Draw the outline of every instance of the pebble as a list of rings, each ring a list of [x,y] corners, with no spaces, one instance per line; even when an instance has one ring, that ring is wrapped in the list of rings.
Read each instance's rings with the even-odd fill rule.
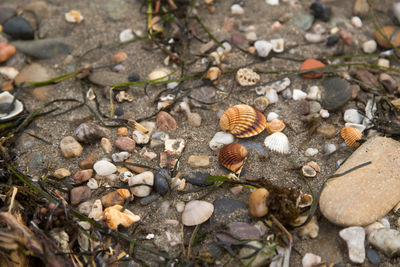
[[[10,36],[12,39],[16,40],[20,39],[21,40],[29,40],[34,39],[34,30],[33,28],[27,20],[22,17],[18,16],[14,16],[5,21],[2,26],[3,26],[3,32]]]
[[[400,150],[400,143],[390,138],[380,137],[376,136],[369,139],[356,150],[341,166],[335,173],[340,173],[366,162],[371,161],[372,163],[335,179],[329,180],[323,190],[319,201],[321,213],[332,223],[345,226],[354,225],[367,225],[386,215],[400,200],[400,186],[397,168],[400,163],[400,158],[398,157]]]
[[[111,153],[112,149],[112,145],[110,140],[107,138],[103,137],[101,140],[101,145],[103,152],[109,154],[107,153]]]
[[[124,151],[122,152],[112,154],[111,159],[112,157],[113,162],[122,162],[129,158],[130,155],[129,152]]]
[[[187,182],[193,185],[200,186],[208,186],[213,184],[213,182],[208,182],[206,181],[207,177],[211,176],[210,173],[206,172],[193,172],[195,173],[191,173],[186,179]]]
[[[325,39],[321,34],[315,33],[306,33],[304,37],[305,37],[306,41],[310,43],[319,43],[325,41]]]
[[[353,6],[353,15],[358,16],[361,18],[364,18],[368,17],[369,13],[369,8],[368,0],[355,0]]]
[[[76,183],[82,183],[87,181],[91,178],[93,174],[93,170],[92,169],[88,169],[86,170],[81,170],[76,173],[75,172],[74,179]]]
[[[257,40],[257,36],[255,32],[251,31],[249,33],[248,31],[245,35],[246,40],[251,41],[255,41]]]
[[[290,88],[288,88],[283,91],[282,92],[282,97],[286,99],[291,99],[292,97],[292,92]]]
[[[163,196],[167,193],[169,189],[169,185],[168,181],[172,180],[171,179],[169,172],[165,169],[160,169],[155,173],[154,180],[154,188],[156,192]]]
[[[231,7],[231,14],[236,15],[240,15],[244,14],[244,9],[238,4],[233,4]]]
[[[311,114],[318,113],[320,112],[321,108],[321,106],[319,102],[314,101],[310,101],[309,104],[310,108],[310,112]]]
[[[116,205],[124,205],[125,201],[131,198],[131,194],[129,190],[127,189],[118,189],[118,190],[110,192],[102,197],[101,200],[102,204],[104,207],[108,207]]]
[[[292,96],[293,100],[303,100],[307,98],[307,93],[306,93],[299,89],[294,89],[293,92]]]
[[[356,99],[361,89],[359,85],[355,84],[354,84],[350,86],[352,91],[352,99]]]
[[[254,46],[256,49],[258,56],[263,57],[267,57],[272,49],[272,44],[270,42],[263,40],[259,40],[254,43]]]
[[[153,194],[148,196],[147,197],[141,198],[139,202],[140,202],[140,204],[144,206],[148,205],[157,200],[159,196],[157,194]]]
[[[367,249],[366,251],[366,255],[370,263],[374,264],[379,265],[381,261],[380,258],[379,254],[376,250],[372,249]]]
[[[306,253],[303,258],[302,261],[302,266],[305,267],[311,267],[317,265],[319,265],[322,261],[321,257],[312,253]]]
[[[310,100],[320,100],[321,98],[321,91],[318,86],[311,86],[308,91],[307,95],[307,99]]]
[[[315,18],[326,22],[330,20],[331,13],[331,7],[324,3],[317,1],[315,1],[310,7],[311,10]]]
[[[43,66],[36,63],[35,63],[24,66],[23,68],[20,72],[15,79],[15,83],[18,84],[24,82],[35,82],[44,81],[48,80],[52,78],[48,70],[44,67]],[[53,87],[49,86],[44,86],[42,87],[38,87],[30,91],[35,98],[43,101],[47,100],[48,97],[50,93],[49,90]]]
[[[69,158],[78,157],[82,154],[83,150],[83,148],[72,136],[68,136],[66,137],[65,137],[61,140],[60,145],[61,151],[64,157],[68,159]]]
[[[326,155],[329,155],[336,151],[336,145],[331,143],[327,143],[329,142],[325,143],[324,147],[324,151]]]
[[[4,42],[1,42],[0,45],[0,62],[4,62],[15,55],[16,51],[16,50],[15,46],[9,44]],[[1,74],[5,75],[10,79],[14,79],[18,72],[14,75],[7,75],[8,72],[9,74],[11,69],[12,68],[4,66],[6,67],[2,67],[2,71]],[[7,69],[4,68],[9,68]]]
[[[79,23],[83,22],[84,18],[80,12],[76,10],[70,10],[70,11],[64,14],[65,20],[70,23]]]
[[[267,121],[270,122],[275,119],[278,119],[279,117],[279,115],[277,113],[273,112],[269,112],[267,116]]]
[[[267,108],[270,103],[268,98],[264,96],[260,96],[255,99],[253,104],[255,108],[262,112]]]
[[[329,47],[333,46],[338,43],[339,39],[340,40],[339,36],[335,35],[332,35],[327,38],[327,43],[325,44]]]
[[[78,212],[82,214],[87,215],[89,214],[91,210],[93,205],[92,201],[86,201],[79,204],[78,208]]]
[[[251,241],[245,244],[248,246],[244,246],[244,247],[240,249],[238,257],[240,258],[243,264],[243,265],[251,267],[258,267],[267,266],[267,264],[270,260],[270,257],[268,253],[269,248],[264,246],[263,244],[258,241]],[[250,257],[250,255],[256,255],[254,259],[254,257]],[[254,253],[257,252],[259,253]]]
[[[265,92],[265,96],[269,101],[270,104],[277,103],[279,101],[279,97],[277,91],[272,88],[267,87]]]
[[[80,186],[78,187],[73,187],[75,188],[71,189],[70,196],[71,205],[76,205],[84,201],[88,200],[91,196],[91,191],[89,187],[87,186]]]
[[[189,163],[190,167],[195,168],[207,167],[210,165],[210,161],[209,156],[195,155],[191,155],[188,160],[188,165]]]
[[[359,18],[361,17],[355,16],[353,17],[352,17],[351,21],[352,25],[356,28],[361,28],[363,25],[362,20]]]
[[[176,130],[177,124],[175,120],[169,113],[162,111],[161,111],[157,114],[156,119],[156,123],[159,128],[163,131],[165,132],[174,131]]]
[[[369,235],[368,240],[373,246],[380,250],[384,252],[386,256],[391,257],[395,256],[400,254],[400,232],[396,230],[392,229],[383,228],[374,231]]]
[[[365,249],[364,245],[365,237],[365,229],[359,226],[353,226],[344,229],[339,232],[340,237],[346,242],[350,261],[354,263],[359,264],[363,263],[365,260]]]
[[[330,139],[336,136],[338,132],[338,130],[334,125],[330,124],[324,124],[317,128],[317,133],[322,134],[325,138]]]
[[[303,71],[316,68],[321,68],[325,66],[326,65],[317,60],[313,59],[308,59],[304,61],[301,66],[300,71]],[[320,78],[324,75],[323,74],[322,70],[317,70],[319,71],[314,71],[306,73],[302,73],[301,75],[303,78],[314,79]]]
[[[319,231],[319,227],[316,216],[313,216],[311,220],[305,225],[301,227],[299,227],[299,231],[298,233],[300,237],[304,239],[306,238],[310,238],[314,239],[318,237]],[[306,214],[305,216],[301,216],[297,218],[301,221],[302,224],[307,218]]]
[[[300,114],[302,115],[306,115],[310,113],[310,106],[308,101],[304,100],[299,100],[301,101],[298,101],[297,109]]]
[[[115,142],[115,146],[119,149],[123,151],[132,152],[134,151],[136,146],[136,142],[132,139],[128,137],[118,137],[116,141]]]
[[[314,148],[309,148],[305,151],[305,155],[308,157],[312,157],[318,154],[319,150],[318,152],[318,149]]]
[[[192,113],[194,112],[187,114],[187,117],[189,124],[190,125],[194,127],[199,127],[201,126],[202,118],[199,113]]]
[[[381,73],[379,76],[379,80],[383,85],[390,93],[394,93],[397,89],[398,88],[398,84],[396,80],[394,79],[389,75],[385,73]]]
[[[79,163],[79,167],[82,169],[92,169],[94,164],[98,157],[98,153],[94,151],[95,152],[92,152],[83,160]]]
[[[368,71],[360,69],[355,72],[354,76],[361,81],[367,86],[365,87],[379,88],[380,86],[380,85],[377,79],[373,74]],[[364,87],[363,85],[360,86]],[[365,88],[368,89],[370,88]]]
[[[259,230],[254,226],[250,224],[243,222],[232,222],[227,225],[227,232],[233,236],[234,237],[240,239],[257,239],[261,237],[261,234]]]
[[[368,54],[371,54],[375,52],[377,48],[377,44],[375,40],[371,40],[364,42],[362,46],[363,51]]]
[[[387,59],[383,58],[379,58],[377,62],[377,65],[383,67],[389,68],[390,66],[390,61]]]
[[[71,175],[71,173],[68,169],[64,168],[60,168],[56,170],[53,175],[55,175],[53,176],[59,179],[62,179],[67,177]]]
[[[182,201],[178,201],[175,206],[176,210],[180,213],[181,213],[183,212],[185,207],[185,203]]]
[[[110,162],[106,160],[99,160],[101,161],[97,161],[94,165],[93,168],[96,173],[101,176],[107,176],[116,172],[117,170],[116,166]]]
[[[96,179],[94,178],[90,178],[87,183],[86,185],[91,189],[94,190],[98,189],[98,184]]]
[[[384,37],[377,31],[375,33],[375,39],[380,46],[384,48],[389,49],[393,46],[392,45],[396,47],[400,46],[400,35],[396,33],[398,33],[399,28],[394,26],[385,26],[380,29],[380,31],[389,39],[390,43],[388,43]]]
[[[142,173],[141,173],[132,177],[128,179],[128,183],[131,188],[132,194],[138,197],[145,197],[149,195],[150,195],[151,190],[154,183],[154,175],[151,171],[147,171]],[[135,186],[137,184],[145,184],[147,185]]]
[[[352,91],[348,83],[344,80],[340,78],[336,77],[332,78],[326,79],[323,83],[324,90],[322,92],[321,99],[323,107],[329,111],[334,111],[338,109],[347,103],[351,99],[352,95]]]
[[[110,135],[111,134],[110,130],[104,127],[98,125],[94,123],[83,123],[78,126],[74,132],[74,135],[78,141],[86,143],[95,143],[98,141],[102,138]]]
[[[344,114],[344,121],[347,122],[356,124],[360,124],[361,123],[363,118],[360,113],[359,113],[357,109],[347,109]]]
[[[312,25],[314,20],[314,16],[308,13],[301,11],[300,12],[296,12],[294,15],[293,20],[297,27],[306,31],[310,29]]]
[[[19,51],[25,54],[25,55],[39,59],[51,59],[62,55],[66,55],[70,53],[71,49],[67,43],[60,39],[56,38],[50,38],[48,39],[42,39],[27,41],[16,41],[11,43],[16,47],[16,49]]]
[[[126,29],[122,31],[121,31],[119,35],[119,38],[120,42],[126,42],[134,39],[134,35],[132,29]]]

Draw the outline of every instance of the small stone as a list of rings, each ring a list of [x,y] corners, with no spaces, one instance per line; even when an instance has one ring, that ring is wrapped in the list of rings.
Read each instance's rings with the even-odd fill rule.
[[[34,39],[34,30],[33,28],[27,20],[22,17],[18,16],[15,16],[8,19],[8,20],[3,23],[3,32],[10,36],[12,39],[16,40],[20,39],[21,40],[29,40]]]
[[[101,146],[104,152],[108,154],[109,153],[112,151],[112,146],[111,141],[107,138],[103,137],[101,140]]]
[[[322,260],[320,256],[310,253],[306,253],[303,258],[302,261],[302,266],[305,267],[310,267],[318,265],[322,262]]]
[[[314,101],[310,101],[309,103],[310,109],[310,114],[315,114],[319,113],[321,109],[321,104],[320,106],[319,102]]]
[[[317,128],[317,133],[322,134],[325,138],[330,139],[338,135],[338,130],[334,125],[330,124],[324,124]]]
[[[103,213],[103,217],[106,221],[106,225],[110,228],[114,230],[117,230],[120,224],[125,227],[129,227],[131,224],[140,220],[140,216],[134,214],[126,208],[122,213],[121,210],[123,210],[123,206],[119,205],[115,205],[105,209]]]
[[[76,183],[82,183],[87,181],[91,178],[93,174],[93,170],[92,169],[89,169],[85,170],[81,170],[77,172],[74,176],[74,179]]]
[[[134,39],[134,37],[132,29],[126,29],[122,31],[121,31],[119,35],[119,38],[120,42],[126,42]]]
[[[333,144],[327,142],[324,147],[324,150],[325,154],[329,155],[336,151],[336,146],[337,145]]]
[[[134,151],[136,146],[136,142],[132,139],[128,137],[119,137],[115,142],[115,146],[119,149],[123,151],[132,152]]]
[[[330,117],[330,114],[328,110],[322,109],[321,108],[320,113],[321,118],[324,118],[325,119]]]
[[[101,220],[103,215],[103,209],[102,204],[100,199],[97,199],[93,204],[92,208],[88,216],[88,217],[93,219],[97,221]]]
[[[183,201],[179,201],[178,203],[177,201],[175,208],[176,206],[176,210],[180,213],[182,213],[184,211],[185,203]]]
[[[94,164],[98,157],[98,153],[96,152],[91,152],[86,158],[79,163],[79,167],[82,169],[92,169]]]
[[[272,49],[272,44],[270,42],[263,40],[259,40],[254,43],[254,46],[256,49],[258,56],[263,57],[267,57]]]
[[[94,190],[98,189],[98,184],[96,179],[92,178],[90,178],[87,183],[86,185],[92,190]]]
[[[268,88],[270,87],[266,88],[265,92],[265,96],[269,101],[270,104],[273,104],[278,102],[279,101],[279,97],[277,91],[272,88]]]
[[[141,173],[132,177],[128,179],[128,183],[131,188],[133,196],[134,195],[140,197],[145,197],[149,195],[150,195],[151,190],[154,183],[154,175],[151,171],[148,171]],[[144,184],[146,185],[134,186],[138,184]]]
[[[390,66],[390,61],[387,59],[383,58],[379,58],[377,62],[377,65],[383,67],[389,68]]]
[[[105,207],[108,207],[116,205],[124,205],[125,201],[129,199],[130,200],[132,199],[130,191],[127,189],[118,189],[118,190],[111,192],[105,195],[101,198],[102,205]]]
[[[308,91],[307,95],[307,99],[310,100],[320,100],[321,98],[321,91],[318,86],[311,86]]]
[[[160,111],[157,115],[156,119],[156,123],[159,128],[163,131],[165,132],[174,131],[176,130],[177,124],[175,120],[169,113],[162,111]]]
[[[302,64],[300,70],[301,72],[317,68],[321,68],[325,67],[325,64],[317,60],[313,59],[306,59]],[[307,78],[312,79],[321,78],[323,75],[323,70],[319,70],[315,71],[303,73],[300,75],[304,78]]]
[[[117,170],[116,166],[110,162],[106,160],[99,160],[101,161],[97,161],[94,165],[93,168],[96,173],[101,176],[107,176],[116,172]]]
[[[16,41],[11,43],[14,45],[18,51],[22,52],[26,55],[39,59],[51,59],[61,55],[70,54],[71,50],[68,44],[61,39],[55,38],[50,38],[46,39],[42,39],[27,41]]]
[[[306,225],[299,227],[299,231],[298,233],[300,237],[304,239],[306,238],[310,238],[314,239],[318,237],[319,229],[319,227],[316,216],[313,216],[312,218]],[[307,216],[299,216],[296,220],[296,224],[297,222],[304,223],[307,218]]]
[[[369,139],[356,150],[340,167],[335,173],[340,173],[369,161],[373,163],[336,178],[328,181],[322,191],[319,203],[322,214],[331,222],[340,225],[367,225],[386,215],[400,200],[400,185],[397,167],[400,163],[400,158],[398,157],[400,150],[400,143],[390,138],[386,138],[376,136]]]
[[[257,36],[255,32],[251,31],[249,32],[247,32],[245,36],[246,40],[251,41],[255,41],[257,40]]]
[[[381,73],[379,76],[379,80],[383,85],[390,93],[394,93],[398,87],[398,84],[396,80],[394,79],[389,75],[385,73]]]
[[[355,0],[353,6],[353,15],[358,16],[361,18],[364,18],[368,17],[369,13],[369,8],[368,0]]]
[[[70,195],[70,196],[71,205],[76,205],[84,201],[88,200],[91,196],[91,191],[89,187],[87,186],[78,186],[80,187],[75,187],[71,190]]]
[[[27,65],[22,69],[15,79],[15,83],[18,85],[24,82],[37,82],[44,81],[48,80],[52,78],[51,75],[47,69],[41,65],[40,65],[36,63],[32,63],[34,64]],[[53,88],[50,86],[44,86],[42,87],[38,87],[29,92],[36,98],[43,101],[47,100],[47,99],[50,94],[49,90]]]
[[[128,134],[128,129],[125,127],[121,127],[117,129],[117,134],[120,136],[127,136]]]
[[[74,23],[79,23],[83,22],[84,18],[80,12],[76,10],[72,10],[66,13],[65,14],[65,19],[67,22]]]
[[[263,96],[259,96],[261,97],[257,97],[254,101],[254,104],[253,104],[255,108],[262,112],[267,108],[270,103],[268,98]]]
[[[327,43],[325,44],[329,47],[333,46],[338,43],[339,39],[340,40],[339,36],[335,35],[332,35],[327,38]]]
[[[398,32],[399,28],[394,26],[385,26],[380,29],[380,31],[375,31],[375,39],[378,44],[382,47],[388,49],[392,48],[392,45],[396,47],[400,46],[400,35],[396,33]],[[388,37],[384,38],[381,34],[381,32],[384,36]],[[387,39],[391,42],[390,43],[385,40]]]
[[[10,58],[14,56],[16,52],[16,48],[14,46],[4,42],[1,42],[0,45],[0,62],[4,62],[8,60]],[[10,75],[6,75],[11,79],[14,79],[17,74],[16,72],[16,75],[13,75],[14,77],[10,77]],[[3,72],[1,74],[5,75],[5,71],[1,71]],[[3,70],[7,67],[2,67],[3,69]],[[10,68],[9,66],[8,68]]]
[[[56,170],[53,175],[57,178],[60,179],[66,178],[67,177],[71,175],[71,173],[68,169],[64,168],[60,168]]]
[[[357,79],[363,82],[363,84],[361,84],[361,87],[365,87],[366,89],[375,88],[379,88],[380,86],[380,85],[376,77],[371,73],[369,71],[363,70],[360,69],[359,71],[358,69],[354,75]],[[365,84],[366,86],[362,85]]]
[[[382,223],[375,221],[377,222],[375,222],[364,227],[365,230],[367,235],[369,236],[370,234],[376,230],[383,228],[385,228]]]
[[[362,20],[359,18],[361,17],[355,16],[353,17],[352,17],[351,21],[352,25],[356,28],[361,28],[363,25]]]
[[[364,228],[357,226],[351,226],[353,227],[346,228],[340,231],[339,234],[342,239],[346,242],[348,250],[349,258],[351,262],[359,264],[363,263],[365,259],[365,249],[364,245],[365,237],[365,232]]]
[[[296,12],[293,18],[293,20],[295,24],[297,27],[306,31],[310,29],[312,25],[314,20],[314,16],[310,14],[303,11],[299,11],[301,12]]]
[[[196,168],[207,167],[210,165],[210,160],[208,156],[201,156],[191,155],[188,160],[188,163],[192,168]]]
[[[168,181],[172,180],[171,179],[169,172],[165,169],[161,169],[155,173],[154,180],[154,188],[156,192],[163,196],[169,191],[169,185]]]
[[[352,91],[352,99],[356,99],[361,89],[359,85],[355,84],[353,85],[350,86],[350,87]]]
[[[261,237],[261,234],[259,230],[254,226],[250,224],[243,222],[232,222],[227,225],[228,230],[228,234],[229,233],[236,238],[241,239],[257,239]]]
[[[340,108],[350,100],[352,96],[352,91],[348,83],[344,80],[340,78],[336,77],[337,78],[332,78],[328,79],[323,82],[324,90],[321,96],[323,107],[329,111],[334,111]]]
[[[9,19],[17,15],[17,13],[15,9],[7,7],[4,7],[0,8],[0,24],[2,24],[8,20]]]
[[[238,33],[234,33],[231,35],[231,39],[232,43],[238,46],[240,46],[244,44],[245,38],[242,34]]]
[[[339,35],[340,39],[342,39],[344,43],[345,44],[349,46],[353,45],[352,44],[352,37],[353,39],[352,33],[343,29],[340,29]]]
[[[299,89],[294,89],[293,92],[292,98],[297,101],[298,100],[303,100],[307,98],[307,93],[306,93]]]
[[[93,205],[92,201],[86,201],[79,204],[78,208],[78,212],[82,214],[87,215],[89,214],[91,210]]]
[[[313,148],[309,148],[305,151],[305,155],[309,157],[312,157],[318,154],[318,149]]]
[[[110,135],[111,134],[110,130],[104,127],[98,125],[94,123],[81,123],[77,128],[74,133],[74,135],[77,139],[78,141],[86,143],[95,143],[101,139],[102,138]]]
[[[302,115],[306,115],[310,113],[310,106],[308,101],[304,100],[300,100],[298,103],[297,108],[298,112]]]
[[[233,4],[231,7],[231,14],[234,15],[240,15],[244,14],[244,9],[238,4]]]
[[[112,58],[115,63],[121,63],[125,61],[128,57],[126,53],[124,51],[120,51],[116,53],[113,57],[114,58]]]
[[[377,251],[373,249],[367,249],[366,251],[366,255],[370,263],[373,264],[379,265],[381,262],[380,256],[379,255]]]
[[[347,122],[356,124],[360,124],[361,123],[363,118],[359,112],[355,109],[347,109],[344,114],[344,121]]]
[[[386,256],[391,257],[395,256],[400,254],[400,232],[396,230],[392,229],[383,228],[374,231],[369,235],[368,240],[373,246],[380,250],[384,252]]]
[[[331,7],[324,3],[317,1],[310,6],[310,8],[315,18],[326,22],[330,20],[331,12]]]
[[[69,136],[65,137],[61,140],[60,145],[61,151],[64,157],[68,159],[69,158],[78,157],[82,154],[83,148],[72,136]]]
[[[112,157],[113,162],[122,162],[129,158],[130,155],[129,152],[124,151],[122,152],[112,154],[111,159]]]
[[[220,149],[224,146],[226,145],[234,142],[234,137],[232,134],[225,132],[217,132],[214,136],[209,143],[209,147],[214,151],[216,151]]]
[[[377,44],[375,40],[371,40],[364,42],[362,46],[364,52],[368,54],[371,54],[375,52],[377,48]]]
[[[306,33],[304,37],[305,37],[306,41],[310,43],[317,43],[324,42],[325,40],[325,39],[321,34],[313,33]]]
[[[165,151],[173,155],[180,155],[183,151],[186,145],[186,141],[182,138],[179,138],[175,139],[169,139],[165,140]]]
[[[144,206],[148,205],[157,200],[159,196],[157,194],[154,194],[150,195],[146,197],[140,199],[140,204]]]
[[[269,112],[267,116],[267,121],[270,122],[275,119],[278,119],[279,117],[279,115],[277,113],[273,112]]]
[[[195,113],[191,113],[187,114],[187,117],[189,124],[190,125],[194,127],[199,127],[201,126],[202,118],[200,115],[201,114]]]

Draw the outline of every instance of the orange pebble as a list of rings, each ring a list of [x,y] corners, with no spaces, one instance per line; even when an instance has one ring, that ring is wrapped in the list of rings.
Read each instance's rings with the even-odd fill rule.
[[[127,55],[125,52],[121,51],[117,52],[113,57],[113,61],[117,63],[120,63],[126,60],[128,56]]]
[[[120,136],[127,136],[128,134],[128,129],[125,127],[120,127],[119,129],[118,127],[117,134]]]
[[[377,30],[375,33],[375,39],[380,46],[388,49],[392,47],[392,45],[396,47],[400,47],[400,39],[399,28],[392,26],[385,26],[379,30],[386,36],[389,41],[390,39],[390,44]]]
[[[325,64],[317,60],[313,59],[308,59],[304,61],[300,69],[300,71],[310,70],[313,69],[318,68],[325,67]],[[320,70],[316,71],[306,73],[302,73],[301,75],[303,78],[307,78],[312,79],[319,78],[323,76],[323,72]]]
[[[16,48],[12,45],[8,44],[4,42],[1,42],[0,45],[0,62],[4,62],[8,60],[10,58],[15,55],[16,51]]]

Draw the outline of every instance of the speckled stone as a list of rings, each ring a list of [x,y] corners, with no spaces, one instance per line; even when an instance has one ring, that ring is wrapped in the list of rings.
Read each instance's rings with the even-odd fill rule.
[[[377,136],[370,139],[356,150],[335,173],[341,173],[361,164],[369,161],[373,162],[370,164],[339,177],[329,180],[322,192],[319,203],[321,212],[328,220],[337,225],[346,226],[367,225],[372,223],[384,216],[400,201],[400,173],[397,168],[400,164],[400,143],[390,138],[380,137]]]

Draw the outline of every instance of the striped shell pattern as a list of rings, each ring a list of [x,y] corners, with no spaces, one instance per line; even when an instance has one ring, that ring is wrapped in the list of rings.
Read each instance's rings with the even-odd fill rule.
[[[242,168],[245,162],[248,153],[246,148],[240,144],[236,143],[232,143],[227,145],[222,148],[219,154],[219,161],[221,165],[233,172],[238,173]]]

